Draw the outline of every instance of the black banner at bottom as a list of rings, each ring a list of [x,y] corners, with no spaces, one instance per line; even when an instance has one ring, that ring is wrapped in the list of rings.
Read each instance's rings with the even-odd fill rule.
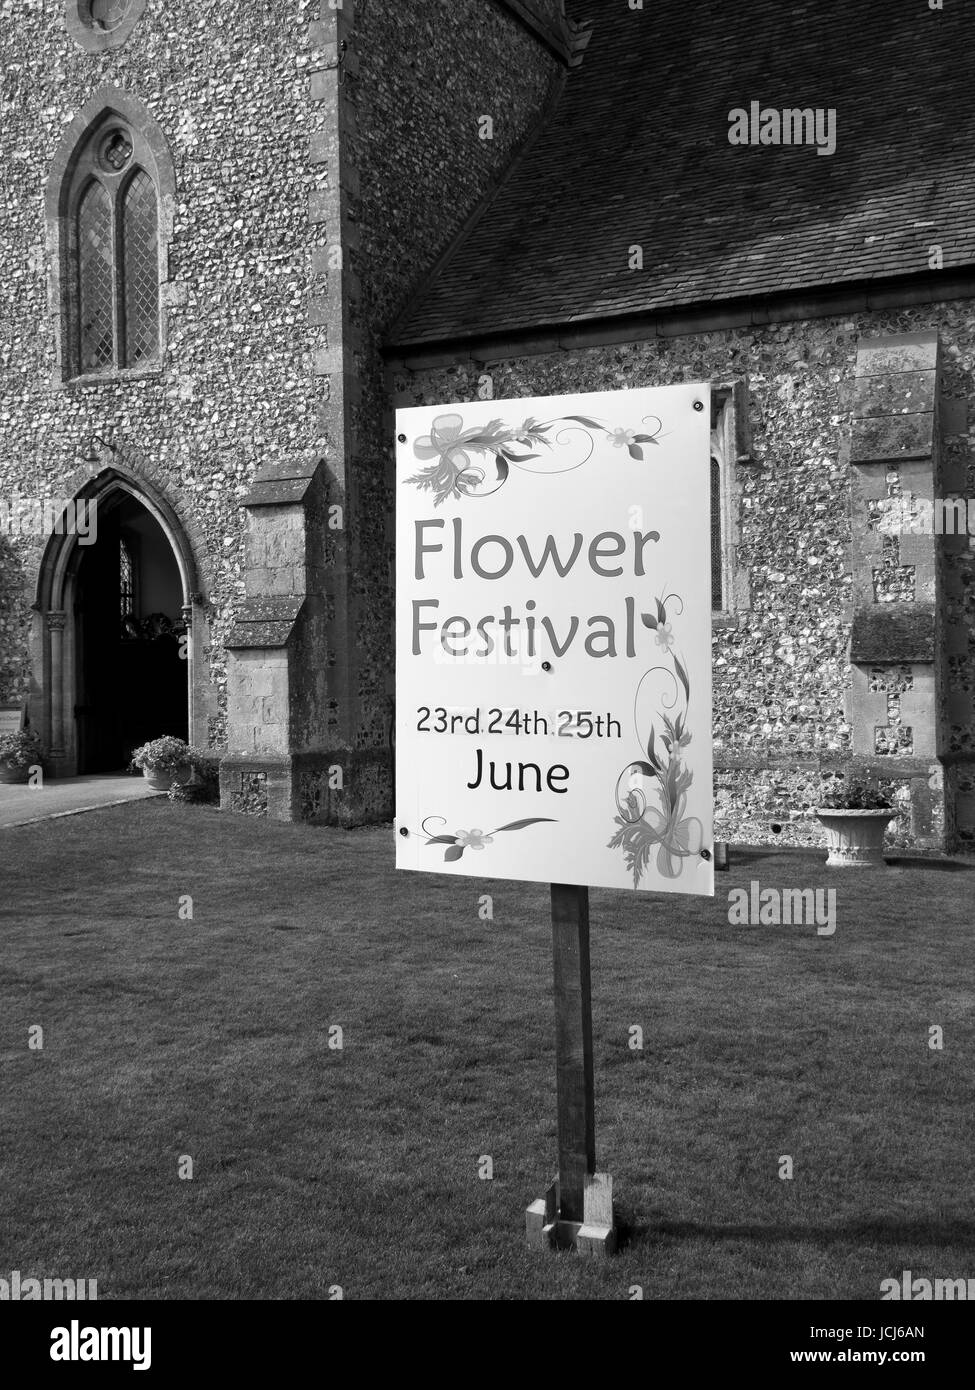
[[[491,1359],[484,1349],[497,1346],[498,1365],[511,1373],[511,1344],[492,1338],[486,1342],[478,1325],[488,1320],[492,1334],[510,1317],[517,1331],[519,1315],[509,1302],[444,1309],[442,1300],[430,1313],[418,1302],[395,1304],[333,1300],[332,1304],[268,1302],[55,1302],[7,1302],[0,1309],[0,1332],[6,1365],[17,1367],[18,1378],[49,1368],[68,1382],[79,1369],[155,1376],[167,1384],[188,1373],[241,1371],[251,1379],[265,1370],[344,1369],[346,1351],[361,1359],[365,1353],[373,1373],[384,1346],[400,1371],[415,1356],[419,1342],[447,1318],[451,1345],[460,1349],[468,1316],[478,1333],[477,1368],[488,1371]],[[973,1328],[967,1308],[953,1300],[946,1303],[891,1303],[648,1302],[607,1319],[606,1332],[635,1337],[648,1368],[677,1363],[683,1371],[716,1369],[745,1374],[755,1369],[784,1373],[801,1366],[862,1365],[950,1370],[969,1347]],[[547,1331],[534,1312],[526,1332],[538,1346]],[[614,1339],[600,1343],[607,1349],[625,1346]],[[396,1336],[401,1318],[408,1342]],[[561,1318],[556,1312],[551,1330],[560,1331]]]

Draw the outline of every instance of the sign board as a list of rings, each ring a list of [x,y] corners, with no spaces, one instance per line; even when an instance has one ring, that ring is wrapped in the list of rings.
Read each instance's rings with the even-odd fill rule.
[[[397,715],[397,866],[406,870],[713,896],[713,818],[711,706],[710,398],[708,385],[685,385],[545,398],[483,401],[397,411]]]
[[[21,733],[23,729],[26,711],[26,706],[21,703],[16,704],[0,704],[0,735]]]

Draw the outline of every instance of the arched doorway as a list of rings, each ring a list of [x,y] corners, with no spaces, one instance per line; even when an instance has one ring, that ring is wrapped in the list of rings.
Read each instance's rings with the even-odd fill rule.
[[[95,525],[91,541],[73,534],[51,536],[39,574],[37,608],[41,643],[41,721],[48,731],[47,742],[56,776],[113,772],[127,767],[134,746],[167,733],[192,742],[193,638],[195,570],[189,546],[172,509],[152,487],[113,466],[91,481],[78,497],[94,507]]]
[[[165,734],[188,738],[188,667],[181,578],[175,556],[162,527],[137,499],[119,489],[98,503],[97,541],[89,547],[78,546],[74,610],[77,656],[75,705],[77,769],[80,774],[106,772],[126,767],[136,746]]]

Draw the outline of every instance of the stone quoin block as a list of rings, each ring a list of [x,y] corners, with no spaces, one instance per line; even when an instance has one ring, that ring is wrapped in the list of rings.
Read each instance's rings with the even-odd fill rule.
[[[924,413],[907,415],[899,414],[854,419],[851,454],[851,462],[885,462],[931,457],[934,439],[934,415],[932,410]]]
[[[861,338],[858,346],[856,362],[856,377],[889,376],[894,374],[933,371],[938,367],[939,336],[936,329],[914,333],[880,335]]]
[[[855,418],[878,417],[901,415],[921,415],[934,412],[937,387],[937,373],[933,370],[925,372],[914,372],[883,376],[857,376],[855,385],[853,414]]]

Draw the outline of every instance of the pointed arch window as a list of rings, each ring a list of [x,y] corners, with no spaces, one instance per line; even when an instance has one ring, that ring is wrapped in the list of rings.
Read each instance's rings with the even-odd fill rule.
[[[140,134],[115,118],[101,124],[86,142],[69,176],[65,205],[67,260],[65,277],[67,338],[65,360],[67,377],[114,374],[125,370],[152,368],[160,358],[160,255],[158,190],[152,172],[152,156]]]

